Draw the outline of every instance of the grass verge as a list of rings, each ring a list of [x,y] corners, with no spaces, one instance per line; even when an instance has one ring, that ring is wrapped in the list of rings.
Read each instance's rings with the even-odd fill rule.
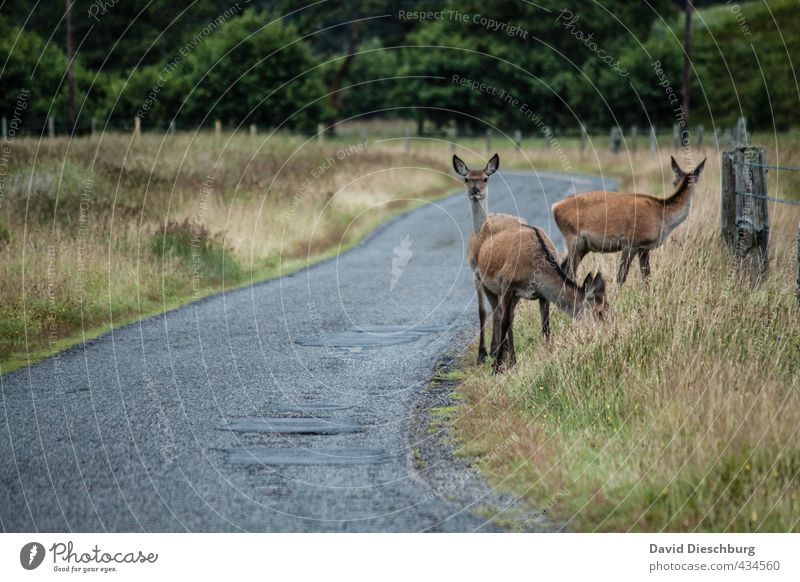
[[[133,141],[129,136],[108,134],[92,138],[42,140],[20,139],[13,143],[0,214],[0,337],[0,372],[5,373],[101,334],[110,329],[220,291],[233,289],[294,271],[348,249],[386,219],[450,192],[455,184],[438,161],[421,153],[334,140],[321,146],[287,134],[259,141],[247,136],[231,135],[219,141],[211,134],[144,135]]]
[[[611,282],[608,296],[615,315],[610,323],[597,325],[557,315],[553,323],[553,341],[548,347],[540,335],[538,307],[530,302],[520,304],[514,326],[519,364],[511,371],[493,378],[488,367],[473,366],[474,349],[464,364],[465,378],[458,389],[466,400],[452,422],[467,454],[474,455],[492,484],[513,491],[533,507],[547,507],[552,517],[569,529],[581,531],[640,531],[779,532],[800,530],[800,318],[794,296],[796,265],[794,237],[800,217],[799,208],[770,204],[772,226],[769,277],[756,287],[735,272],[729,252],[719,244],[719,153],[708,150],[709,162],[697,190],[690,217],[652,257],[653,272],[650,290],[644,288],[636,271],[622,288]],[[600,154],[594,161],[574,149],[567,151],[574,167],[596,172],[595,163],[622,178],[622,190],[663,194],[669,191],[668,156]],[[599,269],[612,280],[618,256],[591,255],[582,263],[580,276]],[[770,178],[770,196],[794,197],[793,179],[773,172]],[[780,157],[800,166],[800,151],[795,144],[779,142]],[[703,157],[695,151],[692,166]],[[558,163],[553,155],[544,165]],[[776,159],[774,147],[766,157]],[[619,171],[628,164],[634,171]]]

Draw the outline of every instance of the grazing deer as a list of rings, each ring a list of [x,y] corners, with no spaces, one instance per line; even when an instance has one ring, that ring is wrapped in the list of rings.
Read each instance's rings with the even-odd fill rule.
[[[608,191],[594,191],[573,195],[554,204],[552,210],[557,224],[566,242],[566,257],[562,265],[568,276],[575,277],[579,263],[588,252],[610,253],[623,251],[616,279],[621,285],[625,281],[633,258],[638,254],[641,273],[646,284],[650,271],[649,252],[665,242],[670,233],[688,217],[695,184],[704,167],[705,159],[690,173],[684,173],[672,157],[671,163],[675,176],[675,192],[669,197],[664,199],[642,194],[626,194]]]
[[[499,340],[493,369],[496,374],[507,360],[512,367],[516,361],[513,333],[513,315],[519,299],[539,300],[542,333],[549,341],[549,307],[551,302],[574,318],[588,310],[601,321],[605,316],[607,306],[605,300],[605,284],[602,274],[598,272],[596,276],[588,275],[582,285],[578,285],[566,274],[557,261],[557,255],[553,243],[542,229],[518,222],[493,233],[486,224],[476,237],[477,271],[485,294],[496,301],[500,308],[496,312],[496,330]]]
[[[479,365],[484,362],[487,355],[485,341],[486,310],[482,285],[477,272],[477,237],[485,225],[487,233],[496,233],[510,226],[516,226],[527,223],[521,218],[505,214],[487,214],[488,178],[499,169],[499,155],[495,153],[483,170],[470,170],[458,156],[454,155],[452,161],[455,172],[464,178],[468,197],[471,204],[473,223],[473,232],[470,237],[468,245],[468,261],[475,277],[475,287],[478,300],[480,331],[477,361]],[[497,298],[492,295],[486,295],[492,307],[494,325],[494,329],[490,354],[495,355],[499,338],[499,318],[494,315],[498,308]]]

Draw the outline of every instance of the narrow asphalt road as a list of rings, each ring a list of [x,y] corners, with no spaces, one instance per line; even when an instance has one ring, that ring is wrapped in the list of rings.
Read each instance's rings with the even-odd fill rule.
[[[0,417],[0,528],[4,531],[482,531],[495,529],[478,516],[437,497],[412,475],[406,429],[412,405],[438,357],[468,330],[478,331],[472,278],[463,256],[472,221],[465,193],[461,192],[403,215],[380,228],[362,244],[336,258],[287,277],[218,295],[116,330],[84,345],[0,378],[3,413]],[[505,172],[491,178],[489,211],[515,213],[546,229],[560,248],[561,241],[548,209],[553,202],[572,192],[602,187],[602,180],[586,176]]]

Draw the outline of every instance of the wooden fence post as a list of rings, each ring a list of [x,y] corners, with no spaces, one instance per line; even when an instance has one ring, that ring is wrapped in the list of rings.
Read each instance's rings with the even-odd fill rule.
[[[733,142],[732,133],[730,128],[726,128],[723,132],[722,139],[722,143],[724,146],[733,147]]]
[[[680,124],[673,124],[672,143],[672,150],[676,150],[680,149],[681,143],[681,139]]]
[[[658,145],[656,129],[654,126],[650,126],[649,150],[651,154],[655,153],[657,151]]]
[[[632,125],[630,133],[631,151],[635,154],[637,150],[638,132],[638,128],[636,125]]]
[[[620,151],[622,140],[622,130],[617,126],[613,126],[610,131],[610,148],[612,152],[616,154]]]
[[[53,116],[51,115],[52,116],[48,116],[47,122],[48,128],[48,135],[51,139],[55,137],[55,124]]]
[[[324,136],[325,128],[324,124],[318,122],[317,127],[317,141],[318,145],[322,146],[324,143]]]
[[[721,188],[720,209],[721,215],[720,232],[723,242],[730,250],[734,250],[734,243],[736,228],[736,196],[734,162],[734,152],[722,152],[721,159]]]
[[[256,138],[257,136],[257,126],[255,123],[251,123],[250,126],[249,132],[251,137]]]
[[[362,146],[366,144],[366,129],[360,127],[359,132],[359,145],[363,145]]]
[[[516,129],[514,133],[514,140],[515,144],[518,149],[521,149],[522,141],[522,135],[520,130]]]
[[[96,133],[96,127],[97,121],[95,117],[91,117],[90,124],[91,130],[91,134],[93,137]]]
[[[486,131],[485,138],[485,148],[487,154],[491,151],[492,134],[491,129],[487,129]]]
[[[738,120],[734,130],[733,143],[734,147],[744,146],[748,145],[749,141],[749,135],[748,137],[746,118],[741,116]]]
[[[138,139],[141,135],[141,119],[142,118],[137,115],[135,115],[134,120],[134,137]]]
[[[698,148],[702,148],[703,144],[704,131],[704,127],[705,126],[701,125],[697,127],[696,132],[696,145]]]
[[[737,262],[737,266],[746,268],[756,280],[765,275],[768,267],[768,253],[769,223],[766,186],[765,151],[763,146],[742,146],[734,150],[736,202],[736,235],[734,244]]]
[[[221,120],[217,119],[216,119],[214,123],[214,126],[215,136],[218,142],[220,141],[221,137],[221,131],[222,127]]]

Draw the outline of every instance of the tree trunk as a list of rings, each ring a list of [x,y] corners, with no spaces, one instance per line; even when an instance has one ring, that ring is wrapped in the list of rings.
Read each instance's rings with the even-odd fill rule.
[[[689,119],[690,97],[690,77],[691,55],[692,32],[691,27],[692,15],[694,8],[692,0],[685,0],[685,23],[684,46],[685,55],[684,59],[683,76],[683,102],[682,107],[686,126],[688,129]]]
[[[67,37],[66,42],[67,70],[67,102],[68,130],[70,135],[74,134],[76,121],[75,117],[74,98],[73,51],[73,35],[71,14],[72,0],[66,0],[66,12],[65,16],[66,22],[66,33]]]
[[[330,126],[330,132],[335,134],[336,124],[339,117],[339,113],[341,106],[341,90],[344,79],[346,78],[352,66],[355,56],[355,52],[360,42],[363,32],[363,21],[358,21],[353,24],[351,28],[346,51],[346,55],[335,75],[331,85],[329,103],[332,114],[332,118]]]

